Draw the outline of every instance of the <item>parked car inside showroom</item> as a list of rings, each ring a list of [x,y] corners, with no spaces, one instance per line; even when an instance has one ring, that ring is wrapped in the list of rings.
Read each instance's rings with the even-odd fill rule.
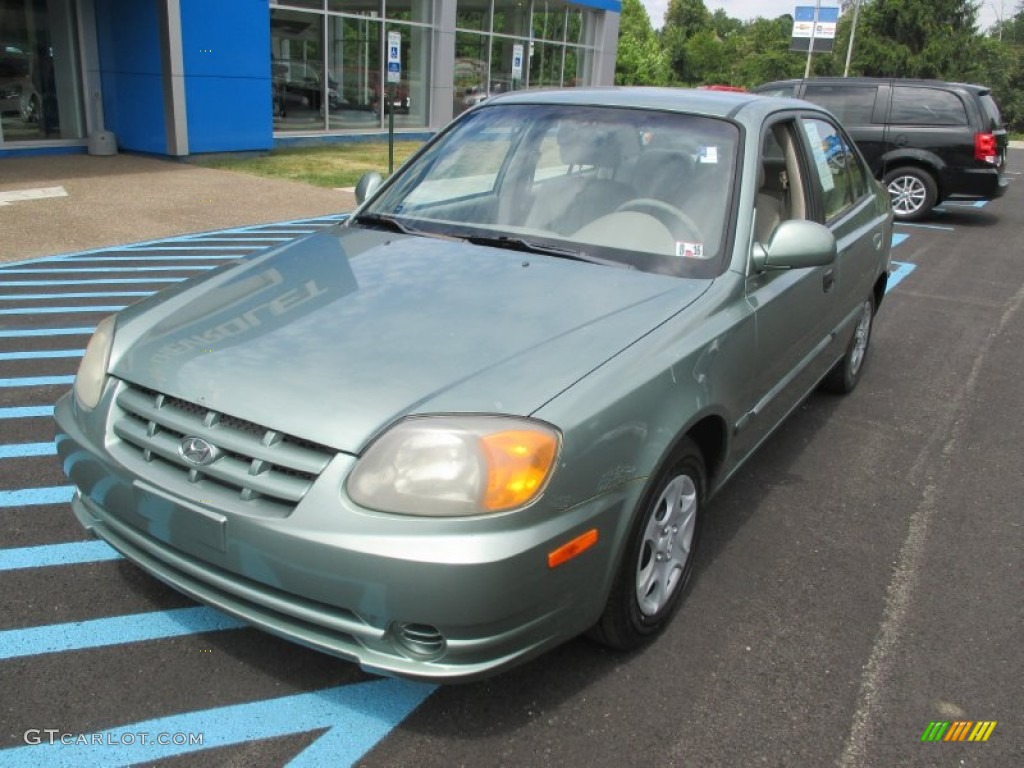
[[[1003,196],[1009,183],[1005,174],[1008,137],[998,106],[987,86],[930,80],[822,77],[762,84],[753,91],[773,96],[790,96],[810,101],[832,111],[854,139],[875,175],[888,189],[897,220],[916,221],[926,218],[937,205],[950,198],[990,200]]]
[[[809,104],[714,91],[575,88],[498,94],[463,114],[386,181],[371,173],[357,187],[361,206],[343,223],[169,289],[102,321],[88,345],[72,390],[56,404],[57,450],[76,491],[71,507],[83,525],[159,580],[265,630],[357,663],[370,672],[428,680],[467,680],[497,673],[583,633],[617,649],[633,649],[659,633],[673,616],[691,577],[709,500],[816,386],[849,393],[863,376],[875,313],[886,292],[892,224],[889,201],[854,147],[842,165],[827,162],[825,145],[850,141],[831,115]]]

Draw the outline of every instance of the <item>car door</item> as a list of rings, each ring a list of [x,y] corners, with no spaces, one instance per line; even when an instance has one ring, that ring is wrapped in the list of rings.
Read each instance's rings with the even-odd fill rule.
[[[835,267],[831,265],[798,269],[758,271],[751,261],[745,283],[746,300],[754,316],[756,331],[756,362],[751,368],[748,409],[738,421],[734,444],[739,455],[744,455],[759,444],[826,374],[833,360],[836,344],[831,334],[838,317]],[[766,126],[762,139],[756,219],[764,218],[766,208],[780,222],[789,219],[813,219],[816,211],[813,182],[817,170],[810,159],[798,118],[794,116]],[[755,249],[769,243],[775,227],[755,222]]]
[[[887,245],[891,238],[891,223],[887,206],[879,206],[878,195],[885,195],[877,188],[863,159],[849,136],[829,116],[804,114],[800,119],[801,135],[815,167],[809,180],[818,202],[820,218],[833,233],[837,244],[837,258],[833,270],[834,300],[831,331],[841,342],[833,347],[832,363],[844,351],[861,303],[871,293]]]

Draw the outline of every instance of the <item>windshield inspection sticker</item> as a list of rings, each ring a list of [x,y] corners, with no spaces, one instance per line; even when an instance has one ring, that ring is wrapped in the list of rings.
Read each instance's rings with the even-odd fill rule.
[[[686,242],[676,242],[676,255],[680,257],[688,258],[703,259],[704,257],[703,243]]]
[[[698,158],[698,163],[717,164],[718,162],[718,151],[716,146],[701,146],[699,151]]]

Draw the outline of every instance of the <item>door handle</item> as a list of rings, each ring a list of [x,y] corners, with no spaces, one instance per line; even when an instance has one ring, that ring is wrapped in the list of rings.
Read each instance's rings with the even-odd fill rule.
[[[830,292],[834,286],[835,282],[835,274],[834,269],[828,269],[823,276],[823,291],[826,293]]]

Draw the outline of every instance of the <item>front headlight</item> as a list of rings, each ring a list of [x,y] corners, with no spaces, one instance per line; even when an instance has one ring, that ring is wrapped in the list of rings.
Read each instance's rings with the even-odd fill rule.
[[[110,315],[98,324],[88,344],[78,370],[74,383],[74,393],[79,406],[86,409],[93,409],[100,400],[105,382],[114,333],[115,317]]]
[[[373,443],[351,473],[347,485],[349,497],[362,506],[384,512],[428,516],[464,516],[509,510],[528,505],[542,493],[554,468],[560,444],[560,435],[553,427],[533,420],[498,416],[438,416],[409,418],[396,424]]]

